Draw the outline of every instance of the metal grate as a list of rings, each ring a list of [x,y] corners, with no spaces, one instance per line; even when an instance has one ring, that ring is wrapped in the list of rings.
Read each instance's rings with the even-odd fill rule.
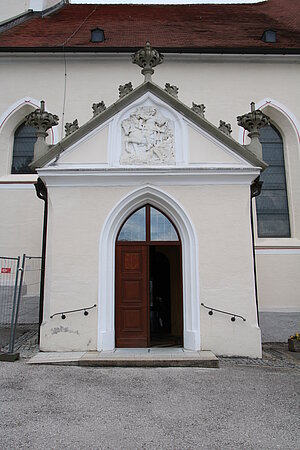
[[[0,352],[6,352],[13,353],[14,349],[15,339],[25,332],[29,330],[32,325],[39,323],[40,282],[41,272],[41,258],[28,256],[24,254],[22,258],[22,263],[20,257],[0,257]]]

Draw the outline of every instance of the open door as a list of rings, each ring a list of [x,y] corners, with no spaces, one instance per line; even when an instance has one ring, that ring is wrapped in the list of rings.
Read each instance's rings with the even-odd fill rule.
[[[147,246],[117,246],[116,253],[116,259],[117,263],[116,268],[116,347],[148,347],[148,341],[148,275],[148,251]]]
[[[182,345],[182,290],[181,267],[181,244],[175,227],[166,216],[150,205],[146,205],[131,215],[122,226],[116,242],[116,287],[115,310],[116,347],[122,347],[137,348],[153,346],[165,346]]]

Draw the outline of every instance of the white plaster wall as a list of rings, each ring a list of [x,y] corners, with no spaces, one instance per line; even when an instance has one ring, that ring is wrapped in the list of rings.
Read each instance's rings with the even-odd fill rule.
[[[33,184],[25,185],[16,185],[12,184],[6,185],[0,184],[1,225],[0,240],[0,255],[13,257],[20,256],[24,253],[31,256],[41,256],[42,233],[43,221],[43,214],[44,202],[37,198]]]
[[[232,165],[241,164],[241,158],[237,157],[232,151],[228,151],[224,150],[224,146],[220,144],[218,145],[215,140],[209,139],[208,135],[205,135],[199,131],[190,126],[188,127],[189,143],[189,162],[192,164],[214,164],[218,163],[223,164],[230,164]]]
[[[254,56],[240,62],[233,58],[219,56],[219,62],[205,57],[190,57],[180,62],[173,55],[165,55],[164,63],[155,69],[154,82],[163,87],[166,81],[179,86],[179,99],[188,105],[193,102],[206,104],[206,118],[217,126],[220,119],[231,122],[233,130],[232,137],[239,139],[239,128],[236,123],[236,116],[249,111],[249,101],[257,101],[269,97],[275,99],[292,113],[300,121],[299,81],[300,77],[300,65],[292,62],[288,63],[289,57],[281,56],[281,63],[276,62],[276,58],[266,56],[259,62]],[[17,55],[0,57],[0,81],[2,88],[0,92],[0,115],[21,98],[28,96],[39,100],[44,99],[48,110],[60,116],[60,124],[57,128],[60,137],[64,135],[64,123],[73,121],[77,116],[80,125],[92,117],[91,104],[103,99],[108,106],[118,98],[118,86],[131,80],[135,88],[143,79],[139,72],[139,68],[130,63],[130,55],[109,57],[101,55],[80,56],[76,58],[66,54],[67,67],[66,90],[64,92],[65,70],[63,56],[50,56],[44,55],[32,56]],[[256,247],[271,246],[279,247],[284,245],[294,248],[300,245],[300,158],[299,139],[293,126],[284,118],[269,108],[266,111],[284,133],[285,140],[289,201],[291,214],[292,238],[287,240],[277,239],[257,240]],[[272,283],[259,282],[260,308],[276,308],[279,300],[278,291]],[[0,154],[2,175],[8,174],[11,154],[12,144],[12,133],[2,141],[0,132]],[[289,274],[282,266],[281,261],[271,256],[267,260],[269,269],[263,268],[262,270],[277,273],[282,286],[286,286],[285,281]],[[196,139],[191,133],[191,162],[196,162],[198,155]],[[295,307],[295,296],[289,295],[284,298],[284,306]],[[14,247],[15,236],[12,232],[8,238],[8,247]],[[3,180],[18,181],[18,176],[10,175]],[[296,292],[297,282],[293,280],[293,286],[289,289]],[[211,159],[218,160],[218,155],[210,153]],[[293,257],[298,267],[300,255]],[[12,228],[15,221],[12,216]]]
[[[180,62],[166,54],[164,63],[155,69],[153,81],[164,88],[166,81],[179,86],[179,99],[188,105],[193,102],[206,104],[206,118],[218,126],[220,118],[233,125],[233,137],[237,139],[239,128],[236,124],[236,116],[249,111],[251,100],[258,101],[266,97],[275,98],[290,109],[298,118],[300,114],[300,106],[297,91],[300,69],[298,64],[276,63],[260,62],[247,63],[225,62],[210,62],[197,58]],[[96,55],[74,58],[66,55],[67,66],[66,103],[64,121],[69,122],[78,117],[80,125],[92,117],[92,103],[104,100],[107,106],[111,104],[118,98],[118,85],[131,81],[135,87],[143,81],[138,67],[130,63],[130,55],[119,58],[116,54],[112,58]],[[47,108],[62,119],[64,84],[64,57],[39,55],[38,57],[29,56],[1,57],[0,83],[7,87],[1,91],[1,107],[4,111],[7,106],[26,95],[46,100]],[[259,72],[259,83],[252,84]]]
[[[257,275],[259,294],[259,306],[261,310],[265,311],[291,312],[296,311],[300,311],[300,251],[295,254],[283,251],[282,253],[274,250],[267,254],[259,254],[256,256],[257,264]],[[272,292],[272,298],[270,298],[270,292]]]
[[[199,245],[199,277],[200,287],[199,310],[201,301],[211,306],[246,316],[247,321],[232,323],[228,317],[215,315],[211,319],[206,310],[201,307],[201,328],[202,348],[211,350],[219,354],[234,354],[260,356],[260,333],[256,321],[256,310],[254,294],[253,263],[251,255],[251,238],[249,220],[249,188],[245,186],[206,186],[190,187],[164,187],[164,191],[168,192],[184,207],[196,229]],[[97,339],[97,313],[95,308],[86,318],[82,313],[71,314],[64,320],[57,316],[50,320],[50,315],[61,311],[89,306],[97,303],[98,281],[98,246],[101,229],[107,216],[116,203],[132,190],[127,187],[98,187],[64,188],[54,187],[49,189],[50,203],[49,216],[45,305],[41,344],[41,350],[95,350]]]
[[[1,0],[0,3],[0,22],[11,18],[27,11],[29,7],[29,0]]]
[[[87,164],[85,163],[94,164],[107,164],[108,160],[108,126],[105,126],[105,128],[83,140],[81,143],[75,145],[63,153],[59,160],[59,164]]]

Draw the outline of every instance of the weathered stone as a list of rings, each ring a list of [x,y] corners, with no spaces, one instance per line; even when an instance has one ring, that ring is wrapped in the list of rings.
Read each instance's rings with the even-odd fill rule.
[[[137,51],[132,57],[132,62],[142,68],[141,72],[145,77],[145,81],[151,81],[151,76],[154,72],[153,68],[162,63],[164,56],[157,51],[157,50],[152,48],[149,42],[147,42],[144,48]]]
[[[105,110],[106,110],[106,106],[104,102],[102,101],[98,103],[94,103],[92,106],[93,113],[93,117],[97,116],[99,114]]]
[[[132,83],[130,82],[124,85],[120,85],[119,88],[119,98],[121,98],[127,95],[131,92],[133,91]]]
[[[242,127],[248,131],[248,135],[251,140],[250,144],[245,146],[247,148],[255,154],[258,158],[262,159],[262,148],[261,144],[259,140],[259,129],[268,125],[269,125],[269,117],[259,110],[255,110],[255,104],[253,101],[251,104],[251,111],[248,113],[237,117],[237,121],[238,125]]]
[[[147,107],[139,107],[126,119],[121,123],[122,131],[122,151],[120,161],[121,164],[175,164],[174,137],[174,125],[172,121],[163,116],[161,112],[155,107],[149,106]]]
[[[174,85],[170,85],[170,83],[166,83],[165,85],[165,89],[164,90],[169,94],[176,98],[178,97],[179,88],[178,87]]]
[[[201,117],[205,118],[205,110],[206,108],[204,104],[197,104],[193,102],[192,105],[191,109],[197,114]]]
[[[58,116],[51,113],[45,111],[45,102],[41,100],[40,107],[25,117],[26,121],[26,125],[36,128],[37,140],[34,147],[34,160],[37,159],[47,153],[49,145],[48,147],[45,140],[48,135],[47,130],[54,126],[58,125],[59,120]]]
[[[26,125],[31,126],[37,129],[37,136],[39,132],[43,135],[47,136],[47,130],[54,126],[58,125],[59,120],[58,116],[51,113],[45,111],[45,102],[41,100],[40,107],[25,117],[26,121]]]
[[[226,123],[225,121],[220,120],[219,127],[217,128],[225,134],[229,136],[232,132],[231,124],[230,123]]]
[[[78,120],[76,119],[71,123],[66,123],[65,126],[65,135],[68,136],[74,132],[79,129]]]

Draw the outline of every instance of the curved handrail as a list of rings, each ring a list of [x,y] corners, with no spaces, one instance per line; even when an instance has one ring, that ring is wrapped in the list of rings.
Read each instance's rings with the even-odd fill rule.
[[[228,312],[214,308],[207,306],[203,303],[201,303],[201,307],[202,306],[207,309],[209,309],[208,315],[213,315],[213,311],[215,311],[223,314],[230,315],[231,317],[231,321],[234,322],[236,317],[240,318],[241,319],[245,322],[246,320],[243,316],[236,314]]]
[[[94,308],[98,305],[94,304],[93,306],[89,307],[72,310],[65,311],[59,312],[56,313],[50,316],[51,320],[54,316],[59,315],[61,315],[61,318],[64,319],[66,318],[66,314],[72,313],[75,312],[84,311],[84,315],[87,316],[89,314],[88,311],[89,310]]]

